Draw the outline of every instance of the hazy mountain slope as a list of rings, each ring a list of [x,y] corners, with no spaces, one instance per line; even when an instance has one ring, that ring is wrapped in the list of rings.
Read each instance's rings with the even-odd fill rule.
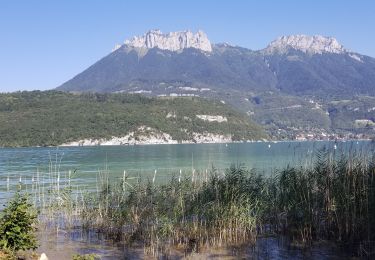
[[[270,43],[264,50],[254,51],[244,48],[231,46],[227,44],[211,44],[204,32],[199,32],[195,35],[188,31],[164,34],[159,31],[150,31],[142,37],[136,37],[119,46],[113,52],[58,88],[67,91],[91,91],[106,92],[147,90],[156,95],[161,94],[171,94],[159,85],[165,83],[172,86],[208,87],[213,90],[238,91],[259,91],[276,90],[289,95],[304,96],[308,95],[327,99],[339,96],[345,97],[355,94],[375,95],[375,59],[346,50],[336,39],[330,37],[298,35],[281,37]]]
[[[336,134],[338,129],[334,116],[328,113],[331,101],[344,100],[375,95],[375,59],[346,49],[335,38],[319,36],[295,35],[279,37],[262,50],[256,51],[226,44],[212,44],[202,31],[195,34],[188,31],[164,34],[159,31],[151,31],[142,36],[135,37],[117,46],[114,51],[58,88],[59,90],[79,92],[116,92],[139,93],[151,96],[201,96],[224,101],[249,115],[253,119],[267,128],[274,136],[292,138],[298,133],[319,133],[326,132]],[[360,116],[353,113],[347,126],[341,129],[348,129]]]
[[[59,90],[72,91],[87,91],[110,92],[124,90],[134,90],[140,87],[148,89],[152,89],[160,83],[167,82],[178,82],[182,86],[186,86],[199,87],[208,86],[214,89],[261,89],[273,87],[276,83],[275,77],[263,61],[262,57],[251,51],[246,49],[222,46],[215,47],[212,53],[208,54],[193,48],[185,49],[178,53],[165,50],[161,50],[156,48],[148,50],[144,56],[140,57],[136,50],[131,49],[127,46],[123,46],[102,59],[86,70],[58,88]]]
[[[276,73],[277,77],[277,88],[286,93],[300,96],[305,95],[317,96],[325,98],[339,96],[350,96],[354,94],[366,94],[375,95],[375,90],[374,86],[375,78],[375,72],[374,59],[361,55],[361,61],[354,59],[347,54],[334,54],[328,53],[324,54],[310,55],[297,50],[291,50],[284,54],[267,55],[266,58],[270,65],[270,69]]]

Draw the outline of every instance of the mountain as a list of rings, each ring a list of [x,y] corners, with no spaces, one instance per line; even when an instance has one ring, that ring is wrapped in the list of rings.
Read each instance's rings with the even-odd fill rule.
[[[111,53],[83,72],[57,89],[68,91],[90,91],[107,92],[124,91],[131,92],[143,90],[152,91],[154,95],[181,92],[178,87],[217,88],[226,90],[230,86],[235,89],[245,89],[261,87],[266,84],[271,86],[275,84],[274,75],[267,67],[262,57],[252,51],[242,48],[237,48],[225,45],[212,45],[202,31],[195,34],[188,31],[175,33],[163,34],[158,31],[150,31],[143,36],[137,37],[127,41]],[[165,85],[170,88],[166,92]]]
[[[281,37],[271,43],[268,47],[261,51],[266,63],[269,64],[269,68],[274,72],[277,78],[277,83],[276,87],[281,91],[289,94],[318,96],[326,98],[329,97],[344,96],[349,97],[355,94],[364,94],[375,95],[374,81],[375,83],[375,59],[346,50],[336,39],[329,37],[317,36],[295,35],[296,36]]]
[[[224,104],[196,97],[162,98],[149,98],[138,95],[120,94],[108,94],[90,93],[76,94],[54,91],[34,91],[32,92],[20,92],[4,94],[0,94],[0,120],[5,124],[0,124],[0,147],[39,146],[73,145],[144,144],[161,143],[184,143],[223,142],[256,140],[268,138],[263,129],[252,122],[244,115]]]
[[[280,37],[272,42],[265,49],[254,51],[246,48],[224,44],[212,44],[202,30],[195,33],[189,31],[175,32],[164,34],[158,30],[151,30],[142,36],[134,37],[115,47],[111,53],[87,69],[59,87],[58,90],[78,92],[115,92],[138,93],[153,96],[203,96],[227,102],[246,113],[259,123],[263,124],[273,135],[294,139],[298,133],[305,132],[336,134],[341,131],[333,122],[334,118],[329,112],[331,101],[351,99],[356,96],[375,96],[375,59],[348,50],[334,38],[321,36],[293,35]],[[350,125],[361,118],[350,118]]]

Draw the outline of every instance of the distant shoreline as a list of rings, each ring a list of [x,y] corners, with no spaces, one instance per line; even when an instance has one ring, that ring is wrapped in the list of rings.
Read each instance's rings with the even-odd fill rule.
[[[53,146],[17,146],[13,147],[9,146],[0,147],[0,149],[24,148],[61,148],[78,147],[82,147],[113,146],[143,146],[162,145],[166,145],[201,144],[233,144],[256,143],[274,143],[297,142],[353,142],[358,141],[362,142],[365,141],[369,142],[373,139],[366,139],[360,138],[362,139],[349,139],[327,140],[316,139],[304,140],[260,140],[234,141],[230,141],[208,142],[201,142],[187,141],[185,140],[181,142],[175,141],[177,142],[169,142],[151,143],[147,143],[139,142],[141,143],[113,144],[86,144],[82,145],[78,144],[64,144]],[[75,143],[80,141],[76,141]]]
[[[137,146],[160,145],[169,145],[173,144],[177,145],[182,144],[230,144],[253,143],[274,143],[297,142],[344,142],[367,141],[371,141],[371,139],[349,139],[331,140],[327,140],[315,139],[313,140],[257,140],[253,141],[249,140],[245,141],[230,141],[208,142],[201,142],[187,141],[177,142],[179,141],[174,142],[152,143],[144,143],[142,142],[138,143],[116,144],[103,144],[81,145],[65,145],[65,144],[57,146],[50,146],[53,147],[83,147],[106,146]]]

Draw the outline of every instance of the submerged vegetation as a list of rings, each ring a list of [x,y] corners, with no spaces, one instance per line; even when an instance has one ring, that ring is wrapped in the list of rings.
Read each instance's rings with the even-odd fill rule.
[[[352,154],[339,156],[326,152],[321,152],[316,157],[315,163],[310,167],[287,167],[267,177],[258,173],[254,170],[248,170],[240,165],[232,166],[223,173],[213,168],[210,172],[197,172],[193,170],[191,176],[183,177],[177,174],[165,184],[159,185],[155,183],[155,178],[148,180],[132,179],[124,175],[119,181],[112,182],[109,175],[104,172],[100,174],[96,189],[73,194],[70,186],[53,188],[49,192],[52,198],[41,211],[41,219],[55,221],[58,226],[63,222],[64,228],[75,227],[84,230],[93,230],[108,239],[128,245],[143,245],[145,253],[156,256],[167,256],[176,251],[185,254],[196,253],[211,247],[253,245],[258,238],[265,235],[284,236],[307,247],[316,241],[327,240],[345,246],[354,254],[370,255],[368,246],[375,240],[375,164],[375,159],[367,155]]]
[[[257,194],[251,194],[249,189],[256,185],[256,179],[245,177],[246,171],[240,168],[231,168],[223,179],[214,171],[207,182],[201,180],[209,176],[197,175],[194,179],[186,178],[180,181],[175,177],[166,185],[154,185],[151,181],[145,182],[138,182],[130,188],[122,183],[117,186],[106,185],[97,196],[86,198],[81,213],[84,228],[96,228],[112,238],[129,242],[142,241],[146,247],[147,252],[154,254],[161,252],[165,253],[175,246],[188,251],[196,251],[203,246],[219,246],[231,243],[235,244],[254,241],[256,236],[257,216]]]

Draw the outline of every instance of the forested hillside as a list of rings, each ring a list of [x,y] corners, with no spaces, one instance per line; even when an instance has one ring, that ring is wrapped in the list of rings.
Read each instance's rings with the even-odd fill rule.
[[[121,94],[94,94],[90,93],[76,94],[53,91],[35,91],[31,92],[20,92],[5,94],[0,94],[0,146],[6,147],[31,146],[53,146],[89,138],[96,139],[105,139],[124,136],[131,132],[137,133],[137,129],[144,126],[169,135],[176,141],[193,140],[193,133],[207,133],[227,135],[231,135],[233,141],[238,140],[255,140],[267,137],[262,129],[250,121],[248,117],[217,101],[209,101],[205,99],[195,97],[173,98],[150,98],[137,95]],[[226,119],[221,122],[205,120],[196,115],[221,116]]]

